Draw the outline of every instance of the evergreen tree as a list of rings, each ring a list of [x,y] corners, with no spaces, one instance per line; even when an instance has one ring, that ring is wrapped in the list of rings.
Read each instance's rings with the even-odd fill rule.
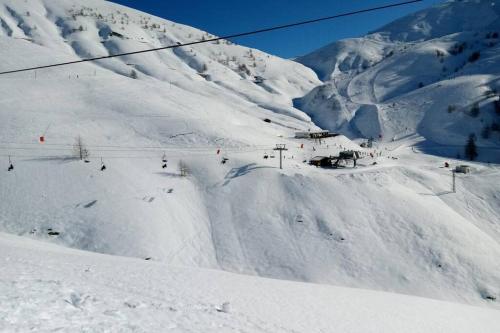
[[[475,142],[476,138],[474,134],[470,134],[465,147],[465,157],[472,161],[478,156],[477,149]]]
[[[468,59],[471,63],[476,61],[479,60],[480,56],[480,52],[478,51],[473,52],[471,55],[470,55]]]
[[[478,102],[474,103],[470,111],[470,115],[475,118],[476,116],[477,118],[480,112],[480,108],[478,103],[476,103]]]

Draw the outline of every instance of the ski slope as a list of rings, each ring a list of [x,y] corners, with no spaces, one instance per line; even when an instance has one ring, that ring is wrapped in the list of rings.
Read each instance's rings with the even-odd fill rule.
[[[0,231],[30,240],[6,241],[4,248],[14,254],[24,247],[52,247],[44,243],[128,258],[122,268],[150,257],[136,268],[178,266],[203,280],[228,278],[227,287],[263,282],[259,277],[377,290],[495,308],[500,297],[500,248],[499,165],[492,163],[471,163],[473,173],[457,178],[457,193],[451,193],[451,171],[442,167],[446,161],[453,167],[465,162],[435,155],[455,156],[462,148],[463,133],[479,126],[463,116],[459,123],[447,120],[447,113],[422,114],[417,106],[431,108],[453,92],[467,104],[472,97],[464,91],[492,77],[473,74],[458,78],[440,90],[430,85],[405,95],[405,114],[384,101],[389,92],[371,84],[380,75],[370,68],[361,78],[349,72],[338,73],[341,78],[323,84],[312,70],[300,64],[226,42],[222,42],[123,58],[0,77],[0,176]],[[210,34],[103,1],[35,0],[26,1],[0,0],[0,71],[191,41],[206,38]],[[327,156],[351,149],[360,150],[364,157],[355,169],[322,170],[303,163],[315,156]],[[296,131],[319,130],[318,126],[342,130],[344,134],[320,143],[293,138]],[[308,99],[320,90],[328,102],[341,107],[342,118],[333,117],[314,97],[309,100],[322,117],[307,111]],[[357,136],[377,135],[379,131],[397,136],[397,140],[379,140],[373,148],[360,148]],[[119,316],[111,304],[96,305],[96,326],[114,323],[104,312]],[[140,285],[145,276],[106,269],[108,278],[123,276],[122,285]],[[89,164],[75,156],[74,141],[80,136],[89,152]],[[109,303],[131,294],[96,283],[96,289],[109,294]],[[312,316],[301,325],[298,316],[291,328],[283,323],[283,331],[303,331],[318,318]],[[423,127],[438,122],[447,137],[445,147],[422,139],[443,137],[436,127]],[[274,327],[254,321],[253,331],[279,331],[281,326],[269,318]],[[273,150],[276,144],[286,144],[283,171]],[[160,272],[152,273],[149,288],[166,288]],[[33,298],[49,302],[55,301],[49,287],[41,285],[41,294]],[[336,289],[283,282],[281,298],[287,288]],[[35,290],[8,288],[11,301]],[[248,290],[248,297],[267,293],[275,284]],[[22,259],[9,274],[31,269],[28,259]],[[81,275],[71,265],[66,272],[77,285]],[[178,322],[186,330],[197,330],[188,316]],[[497,146],[484,141],[484,145],[493,163]],[[112,258],[81,252],[75,261],[97,258]],[[49,262],[35,267],[28,276],[55,265]],[[76,253],[57,247],[57,259]],[[288,323],[300,310],[292,310],[279,322]],[[211,269],[255,276],[249,277],[202,270]],[[202,316],[201,327],[212,321],[212,315]],[[321,303],[312,313],[330,309]],[[353,120],[349,118],[353,107],[360,107]],[[187,177],[181,176],[181,165],[187,166]],[[56,328],[56,322],[39,323],[48,327]],[[237,329],[246,323],[229,321]],[[426,327],[412,321],[411,329]],[[80,304],[81,299],[77,291],[73,303]],[[7,172],[10,158],[15,170]],[[405,137],[398,131],[407,126]],[[449,305],[451,311],[463,306]],[[71,291],[63,296],[71,301]],[[359,306],[353,303],[346,311]],[[333,93],[337,102],[327,96]]]
[[[471,332],[496,332],[500,321],[498,311],[387,293],[258,278],[217,271],[172,267],[168,265],[133,259],[80,252],[0,233],[1,265],[5,268],[0,271],[0,298],[2,305],[0,312],[0,330],[7,332],[32,330],[43,331],[63,330],[68,331],[148,332],[155,331],[193,332],[328,332],[334,330],[345,332]]]
[[[500,101],[498,93],[500,69],[498,58],[499,51],[500,11],[497,1],[486,0],[446,1],[395,21],[363,37],[337,41],[296,60],[314,69],[324,82],[294,104],[310,115],[317,124],[325,128],[342,132],[350,137],[378,138],[389,141],[415,136],[423,137],[434,145],[451,146],[463,146],[471,133],[477,137],[477,145],[485,149],[479,155],[479,160],[499,163],[500,159],[499,143],[500,134],[498,130]],[[464,156],[460,150],[455,149],[448,157]],[[479,109],[478,115],[471,114],[475,104]]]

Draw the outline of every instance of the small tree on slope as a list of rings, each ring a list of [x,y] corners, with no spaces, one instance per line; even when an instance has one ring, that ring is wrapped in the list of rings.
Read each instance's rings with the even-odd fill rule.
[[[470,115],[475,118],[479,116],[480,110],[479,104],[477,102],[473,104],[471,109],[470,111]]]
[[[76,157],[77,157],[81,160],[87,159],[89,156],[89,152],[81,137],[82,136],[78,136],[75,141],[74,149],[74,153]]]

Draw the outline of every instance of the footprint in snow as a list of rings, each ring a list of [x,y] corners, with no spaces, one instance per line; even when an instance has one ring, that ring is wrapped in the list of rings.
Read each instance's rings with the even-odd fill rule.
[[[223,303],[221,306],[215,308],[217,312],[225,313],[229,313],[230,311],[230,303],[228,302]]]
[[[74,292],[70,294],[70,299],[64,301],[66,302],[76,308],[82,309],[81,308],[85,303],[90,296],[87,296],[83,297],[79,294]]]
[[[126,318],[120,311],[116,310],[105,310],[103,313],[103,314],[108,316],[115,317],[122,319],[124,319]]]
[[[138,305],[136,303],[132,302],[124,302],[124,305],[129,308],[133,309],[137,308]]]
[[[89,208],[93,206],[97,203],[98,200],[94,200],[88,203],[83,206],[85,208]]]

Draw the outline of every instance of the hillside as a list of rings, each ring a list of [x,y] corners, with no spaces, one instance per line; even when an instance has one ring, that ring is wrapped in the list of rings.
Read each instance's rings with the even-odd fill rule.
[[[500,63],[498,57],[500,50],[500,8],[493,1],[448,1],[400,19],[364,37],[344,40],[336,42],[297,60],[315,70],[325,83],[294,103],[311,116],[317,125],[334,130],[338,130],[351,137],[380,138],[386,141],[395,140],[416,135],[425,138],[431,146],[442,145],[448,147],[443,154],[453,157],[463,155],[461,148],[470,134],[477,136],[477,144],[483,148],[479,156],[482,161],[500,161],[500,103],[498,95],[500,88]]]
[[[91,63],[0,77],[0,153],[4,167],[0,173],[0,232],[87,251],[151,260],[156,265],[183,266],[204,274],[200,267],[272,278],[387,291],[496,308],[500,297],[500,213],[498,188],[500,169],[497,164],[471,163],[473,173],[457,178],[457,193],[451,193],[451,172],[443,166],[445,161],[455,166],[464,162],[425,154],[434,147],[420,137],[436,138],[434,122],[439,122],[455,153],[469,127],[480,127],[461,111],[452,112],[450,123],[442,123],[448,113],[436,110],[444,100],[439,93],[459,85],[467,88],[492,79],[494,74],[475,74],[471,71],[485,61],[493,61],[495,46],[483,51],[480,59],[459,73],[470,71],[438,89],[430,83],[397,99],[404,87],[370,85],[384,68],[388,80],[391,68],[385,61],[359,72],[335,69],[341,78],[323,84],[314,71],[300,64],[227,42],[221,42]],[[191,41],[209,37],[208,33],[99,0],[81,2],[73,0],[0,0],[0,71]],[[303,163],[317,155],[336,155],[350,148],[364,153],[356,168],[320,169]],[[341,129],[345,134],[319,142],[294,139],[294,132],[321,128]],[[378,133],[378,125],[386,138],[399,133],[401,126],[408,127],[408,137],[376,142],[373,148],[361,148],[353,137]],[[79,136],[89,154],[87,164],[75,152],[75,141]],[[319,114],[327,103],[340,104],[343,119],[327,112]],[[287,144],[283,170],[279,169],[278,153],[273,151],[276,144]],[[337,99],[325,98],[325,104],[316,102],[314,96],[321,91],[328,95],[331,88]],[[479,119],[495,116],[483,100]],[[486,89],[481,86],[469,94],[455,93],[466,104],[472,94]],[[424,113],[411,105],[435,106],[436,113]],[[404,117],[391,105],[405,102],[408,107]],[[402,52],[389,58],[393,62],[410,54]],[[423,48],[431,40],[415,44],[415,50]],[[495,150],[493,140],[480,143]],[[393,121],[371,121],[391,116]],[[8,172],[9,157],[15,169]]]
[[[305,332],[320,333],[336,329],[346,333],[387,332],[431,333],[436,332],[496,332],[500,321],[499,311],[387,293],[259,278],[203,269],[174,268],[168,265],[140,260],[80,252],[21,238],[0,234],[1,265],[0,276],[0,319],[0,330],[4,332],[61,330],[68,331],[145,332],[163,331],[186,332],[253,332],[258,333]]]

